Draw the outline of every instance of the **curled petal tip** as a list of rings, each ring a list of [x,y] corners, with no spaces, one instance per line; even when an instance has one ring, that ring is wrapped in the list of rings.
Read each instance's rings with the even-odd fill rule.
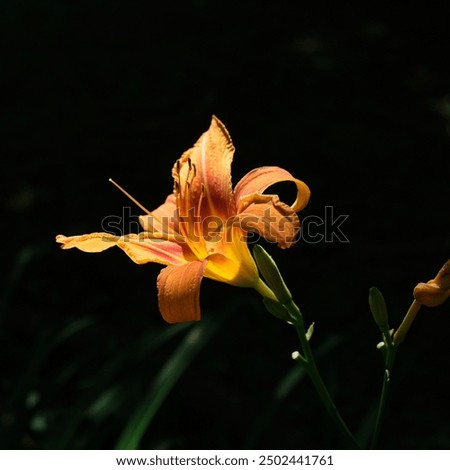
[[[297,187],[297,196],[296,200],[291,207],[293,211],[298,212],[305,208],[309,201],[310,200],[311,192],[309,188],[303,181],[296,179],[295,183]]]
[[[414,289],[414,297],[416,301],[429,307],[434,307],[443,304],[450,296],[450,261],[449,259],[440,270],[434,279],[431,280],[426,283],[419,283]]]

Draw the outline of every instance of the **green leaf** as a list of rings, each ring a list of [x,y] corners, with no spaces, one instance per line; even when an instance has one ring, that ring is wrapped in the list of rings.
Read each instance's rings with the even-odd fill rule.
[[[138,405],[130,418],[117,442],[116,449],[121,450],[129,450],[138,449],[143,436],[164,401],[177,382],[192,362],[196,356],[213,336],[218,332],[224,319],[224,315],[217,315],[206,319],[197,324],[189,331],[155,378],[142,402]]]

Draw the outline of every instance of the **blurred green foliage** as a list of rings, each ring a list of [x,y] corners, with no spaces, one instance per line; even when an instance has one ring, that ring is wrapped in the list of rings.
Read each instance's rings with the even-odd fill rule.
[[[170,170],[176,158],[206,130],[213,112],[226,123],[237,149],[233,169],[234,183],[253,167],[275,164],[287,169],[310,185],[313,197],[301,217],[324,214],[325,206],[333,206],[335,214],[349,214],[342,228],[351,243],[304,243],[284,252],[266,244],[307,320],[316,324],[313,342],[325,380],[350,427],[367,440],[382,375],[382,361],[375,346],[379,339],[367,303],[368,288],[376,284],[385,296],[393,325],[398,325],[411,300],[414,284],[431,279],[450,254],[450,237],[448,160],[450,145],[447,11],[431,6],[413,8],[291,2],[185,1],[177,5],[139,1],[4,0],[0,6],[0,26],[4,38],[0,55],[3,102],[0,118],[2,167],[0,188],[4,247],[1,253],[0,316],[0,446],[6,448],[110,448],[136,441],[143,448],[330,448],[342,446],[309,384],[289,357],[297,347],[295,335],[286,325],[267,314],[255,293],[204,280],[201,300],[205,321],[195,325],[166,326],[157,311],[155,282],[159,266],[134,266],[119,250],[96,255],[60,251],[53,237],[99,231],[103,217],[120,214],[129,203],[106,181],[112,176],[150,209],[160,204],[172,188]],[[388,448],[448,448],[450,443],[448,326],[450,321],[448,305],[421,312],[398,355],[392,398],[380,446]],[[285,198],[293,197],[288,188],[280,188]],[[133,207],[130,224],[140,212]]]

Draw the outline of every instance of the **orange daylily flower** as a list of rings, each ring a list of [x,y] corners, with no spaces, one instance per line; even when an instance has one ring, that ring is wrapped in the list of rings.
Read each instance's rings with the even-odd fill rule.
[[[154,262],[166,265],[160,272],[157,281],[159,308],[164,319],[170,323],[200,320],[199,296],[201,280],[205,277],[241,287],[252,287],[265,297],[275,299],[274,294],[260,277],[246,241],[247,232],[255,232],[285,249],[295,243],[300,226],[296,213],[305,207],[311,194],[306,184],[295,178],[287,171],[278,167],[263,167],[252,170],[242,178],[233,191],[231,183],[231,164],[235,148],[225,127],[214,115],[209,130],[203,134],[194,146],[183,154],[173,167],[174,189],[161,206],[139,219],[144,232],[119,236],[108,233],[94,233],[78,236],[57,235],[56,241],[62,244],[63,249],[77,248],[86,252],[100,252],[117,245],[135,262],[139,264]],[[263,193],[269,186],[282,181],[294,182],[297,189],[297,200],[290,206],[280,201],[278,195]]]

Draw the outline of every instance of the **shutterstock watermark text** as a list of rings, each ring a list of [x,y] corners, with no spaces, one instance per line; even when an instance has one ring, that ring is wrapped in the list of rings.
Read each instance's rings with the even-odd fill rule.
[[[271,208],[267,208],[262,216],[250,215],[237,215],[225,220],[215,214],[201,218],[193,209],[182,216],[177,212],[170,216],[156,217],[152,215],[143,215],[144,225],[140,223],[137,217],[133,216],[130,207],[123,207],[122,215],[109,215],[101,221],[102,231],[121,237],[126,237],[130,234],[136,234],[143,239],[151,238],[155,241],[168,239],[181,243],[188,241],[195,243],[199,243],[203,240],[209,243],[215,243],[232,242],[231,236],[236,236],[236,231],[230,230],[236,227],[240,229],[239,234],[249,242],[257,242],[261,237],[270,242],[279,243],[281,238],[286,237],[285,241],[289,243],[300,241],[309,244],[328,243],[350,243],[344,225],[350,215],[337,213],[333,206],[324,206],[322,214],[311,214],[301,218],[301,227],[299,231],[298,221],[295,215],[282,216]]]

